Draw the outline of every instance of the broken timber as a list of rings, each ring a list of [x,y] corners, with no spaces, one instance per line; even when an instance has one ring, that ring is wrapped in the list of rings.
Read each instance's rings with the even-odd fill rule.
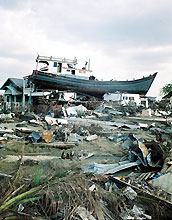
[[[41,147],[49,147],[61,149],[69,149],[74,147],[77,145],[73,142],[66,143],[60,142],[56,143],[33,143],[33,145]]]
[[[128,186],[135,190],[137,193],[141,194],[141,193],[146,195],[148,198],[153,199],[158,202],[160,202],[160,201],[171,207],[172,207],[172,202],[170,201],[168,201],[161,197],[155,195],[151,193],[144,190],[142,190],[139,188],[124,181],[118,179],[111,176],[109,176],[109,180],[110,180],[115,183],[124,187],[127,187]]]

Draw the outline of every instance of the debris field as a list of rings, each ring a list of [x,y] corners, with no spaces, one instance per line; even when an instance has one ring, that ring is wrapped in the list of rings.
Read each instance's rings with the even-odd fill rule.
[[[30,111],[0,114],[0,181],[1,185],[0,194],[0,219],[28,219],[41,220],[45,219],[74,220],[101,220],[124,219],[171,219],[172,213],[172,142],[172,117],[171,112],[162,110],[158,107],[150,109],[143,108],[141,109],[136,106],[117,106],[112,102],[98,101],[87,105],[79,104],[69,104],[44,112],[39,107],[34,111]]]

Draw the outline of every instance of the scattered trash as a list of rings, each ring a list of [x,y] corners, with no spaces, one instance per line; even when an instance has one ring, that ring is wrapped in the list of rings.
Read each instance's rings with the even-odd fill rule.
[[[0,134],[6,134],[4,133],[13,134],[14,132],[14,130],[12,129],[6,129],[2,128],[4,129],[0,129]]]
[[[116,102],[98,101],[94,102],[90,97],[84,97],[55,100],[58,91],[48,92],[53,100],[42,97],[39,101],[42,102],[34,113],[30,111],[23,113],[19,112],[7,114],[1,114],[0,141],[1,154],[0,159],[1,166],[0,179],[2,187],[0,192],[1,196],[0,210],[4,219],[8,213],[16,213],[11,218],[21,218],[25,215],[32,219],[48,219],[54,218],[63,219],[89,220],[136,219],[170,219],[172,213],[171,209],[172,201],[172,188],[170,184],[172,180],[172,153],[171,149],[172,127],[171,112],[168,105],[168,111],[158,104],[147,107],[128,102],[121,106]],[[10,185],[6,183],[6,178],[10,178]],[[34,208],[34,212],[29,211]]]
[[[3,137],[11,139],[14,139],[21,140],[21,141],[25,139],[23,137],[19,137],[15,135],[9,134],[4,134]]]
[[[159,187],[165,191],[171,194],[172,196],[172,183],[171,185],[172,179],[172,173],[170,172],[164,175],[161,175],[155,179],[154,179],[148,182],[150,183],[154,186],[158,186]]]
[[[145,213],[142,208],[135,205],[134,204],[133,209],[130,210],[129,213],[125,212],[121,212],[123,213],[119,216],[123,219],[151,219],[153,218],[149,215],[145,214]]]
[[[97,135],[95,134],[96,135],[91,135],[86,137],[86,141],[92,141],[97,139]]]
[[[102,164],[92,163],[87,165],[83,165],[82,167],[82,171],[86,173],[104,174],[113,174],[126,169],[137,166],[141,164],[141,163],[139,160],[135,162],[125,161],[114,164]]]
[[[39,133],[34,131],[32,131],[32,133],[28,138],[34,143],[35,142],[36,143],[41,140],[41,137]]]
[[[46,116],[45,118],[45,122],[46,121],[48,125],[58,125],[58,123],[57,119],[54,118],[49,116]]]
[[[124,195],[126,195],[130,200],[134,200],[137,196],[137,193],[130,187],[128,185],[124,191]]]
[[[153,114],[152,113],[151,109],[145,109],[147,110],[142,110],[142,115],[140,116],[145,117],[149,117]]]
[[[26,133],[32,133],[33,129],[28,128],[24,127],[20,127],[19,129],[17,126],[15,130],[19,132]]]
[[[68,117],[80,117],[86,114],[88,110],[87,109],[87,108],[82,105],[78,105],[78,106],[71,107],[67,107],[66,110]]]
[[[47,131],[44,131],[42,139],[45,140],[46,143],[48,143],[52,141],[53,133],[53,131],[51,130]]]
[[[15,114],[14,113],[10,113],[8,114],[0,114],[0,119],[9,119],[14,118]]]
[[[18,212],[22,212],[24,210],[24,206],[21,204],[19,204],[17,211]]]
[[[96,220],[90,213],[87,209],[86,211],[86,208],[82,207],[78,207],[77,213],[80,217],[82,220]]]
[[[144,129],[147,128],[148,128],[148,124],[140,123],[139,122],[139,126]]]

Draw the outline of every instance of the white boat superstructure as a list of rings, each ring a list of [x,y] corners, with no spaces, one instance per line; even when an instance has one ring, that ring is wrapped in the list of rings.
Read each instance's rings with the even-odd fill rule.
[[[73,59],[60,58],[56,58],[51,56],[50,57],[46,56],[42,56],[38,55],[36,61],[37,63],[36,70],[43,72],[50,73],[56,75],[61,75],[70,77],[75,78],[80,78],[87,79],[90,77],[90,73],[92,72],[90,69],[90,60],[85,62],[85,66],[80,69],[76,67],[77,63],[78,65],[76,57]]]

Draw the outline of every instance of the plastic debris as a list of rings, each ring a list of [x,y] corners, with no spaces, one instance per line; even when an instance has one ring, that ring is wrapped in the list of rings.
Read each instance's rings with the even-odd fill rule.
[[[97,139],[97,135],[95,134],[96,135],[91,135],[86,137],[86,141],[92,141]]]
[[[123,191],[124,195],[126,195],[130,200],[134,200],[137,196],[137,194],[131,187],[127,186],[125,190]]]
[[[114,164],[101,164],[93,163],[85,165],[84,165],[81,167],[83,172],[87,173],[104,174],[111,174],[127,169],[131,167],[137,166],[141,164],[141,163],[139,160],[135,162],[125,161]]]

